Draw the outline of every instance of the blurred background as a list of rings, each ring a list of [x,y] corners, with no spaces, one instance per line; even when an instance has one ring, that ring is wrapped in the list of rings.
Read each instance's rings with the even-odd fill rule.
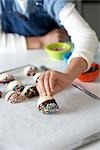
[[[100,0],[76,0],[76,6],[79,11],[81,14],[90,25],[96,32],[100,42]]]

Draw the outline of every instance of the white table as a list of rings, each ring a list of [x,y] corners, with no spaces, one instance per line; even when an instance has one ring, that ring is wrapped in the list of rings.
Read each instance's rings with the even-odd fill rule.
[[[39,112],[36,107],[37,98],[35,99],[29,100],[22,103],[12,105],[7,103],[4,98],[0,99],[0,150],[69,150],[70,145],[74,142],[78,141],[80,139],[98,131],[100,131],[100,102],[93,99],[79,90],[71,86],[64,91],[54,96],[60,108],[60,112],[55,115],[44,115]],[[50,58],[43,50],[34,51],[17,53],[15,54],[0,54],[0,72],[9,69],[17,67],[22,65],[29,64],[33,64],[37,66],[44,65],[53,69],[62,71],[66,68],[66,64],[62,61],[55,61]],[[98,80],[92,83],[79,83],[81,84],[96,95],[100,96],[100,77]],[[95,144],[86,147],[82,149],[86,150],[100,150],[100,142]],[[96,57],[96,62],[100,63],[100,47],[98,53]]]

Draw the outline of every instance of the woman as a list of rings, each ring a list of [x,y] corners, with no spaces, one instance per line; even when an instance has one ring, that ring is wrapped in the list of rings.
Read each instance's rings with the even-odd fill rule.
[[[73,4],[71,0],[16,0],[1,0],[0,3],[0,12],[1,16],[0,19],[1,23],[0,36],[0,50],[6,49],[6,51],[11,51],[23,49],[36,49],[41,48],[48,43],[50,43],[58,41],[64,41],[67,32],[70,37],[71,35],[71,39],[74,44],[74,50],[69,60],[69,64],[67,68],[64,73],[53,71],[47,71],[44,75],[40,76],[38,83],[39,90],[42,96],[43,95],[51,95],[62,90],[68,86],[78,75],[85,71],[89,69],[93,61],[97,46],[98,42],[97,37],[95,33],[88,24],[80,15],[75,8],[74,2]],[[62,30],[57,28],[62,27],[67,31]]]

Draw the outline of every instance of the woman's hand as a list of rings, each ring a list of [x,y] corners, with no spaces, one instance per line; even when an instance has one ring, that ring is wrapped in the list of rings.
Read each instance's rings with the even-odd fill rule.
[[[63,42],[67,40],[68,36],[67,32],[63,29],[56,28],[58,29],[55,29],[49,32],[45,35],[43,36],[43,40],[44,46],[51,43],[58,42]]]
[[[68,85],[72,83],[72,81],[70,79],[69,75],[66,73],[67,74],[56,71],[50,70],[48,71],[47,71],[39,77],[37,86],[40,96],[53,95],[65,89]]]
[[[87,62],[83,59],[85,58],[79,57],[77,57],[72,59],[67,67],[67,70],[66,68],[65,73],[63,73],[56,71],[51,70],[47,71],[39,77],[37,87],[40,94],[40,96],[53,95],[65,89],[68,85],[72,83],[74,79],[75,79],[83,72],[87,69]]]
[[[26,37],[26,42],[28,51],[29,50],[35,49],[39,49],[43,48],[44,45],[43,42],[42,36],[38,37]]]

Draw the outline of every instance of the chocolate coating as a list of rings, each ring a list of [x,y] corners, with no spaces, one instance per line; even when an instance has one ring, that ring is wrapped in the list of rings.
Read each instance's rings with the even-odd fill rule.
[[[36,86],[32,87],[28,87],[30,88],[25,92],[25,96],[28,98],[33,98],[31,97],[39,96],[39,94],[37,90]]]
[[[59,110],[59,108],[55,100],[53,98],[52,100],[48,100],[40,104],[38,108],[39,110],[40,111],[45,114],[50,114],[56,112],[60,111]]]
[[[2,92],[0,90],[0,99],[2,96]]]

